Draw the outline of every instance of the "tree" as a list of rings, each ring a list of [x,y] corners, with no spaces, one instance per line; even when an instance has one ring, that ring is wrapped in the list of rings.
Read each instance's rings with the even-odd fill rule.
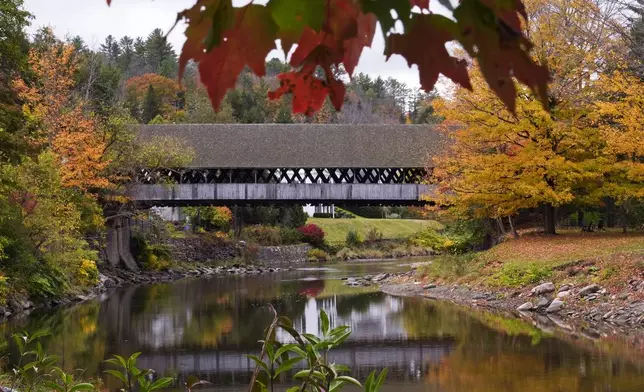
[[[294,71],[279,74],[280,86],[268,95],[275,100],[288,93],[293,95],[293,111],[309,115],[321,108],[328,96],[336,109],[340,109],[344,101],[345,84],[337,79],[334,70],[342,66],[352,75],[364,47],[371,45],[379,21],[386,41],[385,55],[399,54],[405,57],[410,65],[417,64],[423,89],[431,91],[440,73],[463,86],[470,88],[466,65],[449,54],[445,46],[447,42],[456,41],[464,47],[470,56],[477,58],[485,79],[513,112],[516,92],[512,77],[529,86],[542,101],[546,101],[547,69],[535,63],[529,55],[531,45],[525,36],[521,17],[527,17],[520,0],[503,2],[476,0],[461,1],[455,8],[448,2],[442,2],[452,10],[452,19],[437,14],[421,13],[429,8],[428,0],[397,0],[376,2],[369,0],[315,0],[302,7],[300,2],[269,0],[266,5],[252,3],[235,8],[229,0],[203,0],[180,13],[178,19],[187,21],[186,40],[179,61],[179,75],[191,59],[198,63],[202,81],[207,88],[214,107],[218,108],[229,89],[234,88],[237,78],[247,65],[258,77],[265,74],[265,59],[279,39],[286,55],[297,42],[298,44],[289,62]],[[391,32],[397,23],[405,28],[403,33]],[[425,44],[424,50],[417,50],[418,41]],[[316,75],[319,66],[323,71],[323,76]]]
[[[148,70],[148,72],[159,74],[166,77],[171,78],[176,76],[176,55],[171,45],[167,40],[164,33],[161,29],[155,29],[150,33],[145,42],[145,59]]]
[[[24,151],[27,147],[24,142],[24,135],[20,132],[23,119],[21,111],[21,106],[15,93],[10,87],[12,79],[20,77],[27,68],[28,43],[24,30],[33,16],[23,9],[23,0],[10,0],[0,3],[0,62],[0,162],[7,161],[16,162],[19,158],[20,152]]]
[[[119,41],[119,46],[121,54],[119,58],[119,66],[121,70],[124,74],[128,74],[134,57],[134,40],[128,36],[123,36]]]
[[[115,65],[117,62],[122,52],[120,47],[116,39],[112,35],[108,35],[106,38],[104,43],[100,45],[100,50],[106,57],[110,65]]]
[[[624,214],[636,200],[644,200],[644,103],[642,99],[644,95],[644,82],[637,71],[635,75],[631,75],[625,70],[619,70],[601,77],[598,84],[599,98],[594,104],[596,110],[592,111],[592,117],[598,122],[606,144],[606,158],[604,164],[606,171],[599,192],[603,195],[607,196],[616,201]],[[628,220],[623,218],[623,223]]]
[[[73,45],[56,43],[42,50],[32,49],[29,55],[29,64],[37,82],[30,86],[22,79],[17,80],[12,84],[25,104],[25,112],[28,119],[28,126],[34,131],[28,141],[32,146],[40,148],[50,148],[60,159],[64,168],[62,172],[63,185],[85,190],[105,188],[109,186],[109,181],[102,176],[102,171],[107,167],[108,163],[103,156],[105,145],[98,132],[96,120],[83,111],[83,102],[76,99],[73,94],[74,76],[78,69],[78,65]]]
[[[125,86],[127,102],[137,102],[142,111],[145,111],[147,103],[153,103],[159,107],[149,113],[155,112],[154,116],[150,117],[148,121],[157,115],[168,116],[178,109],[179,95],[182,91],[176,81],[158,74],[150,73],[133,77],[127,80]],[[150,86],[154,93],[154,98],[150,93]],[[148,100],[153,98],[153,102]]]
[[[158,95],[151,84],[150,84],[144,99],[142,107],[141,120],[145,125],[161,114],[161,103]]]

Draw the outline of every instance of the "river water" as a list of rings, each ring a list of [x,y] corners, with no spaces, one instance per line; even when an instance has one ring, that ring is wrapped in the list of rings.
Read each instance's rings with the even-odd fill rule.
[[[341,347],[332,351],[331,360],[350,366],[354,377],[363,381],[372,370],[388,367],[389,375],[384,391],[426,391],[467,392],[509,391],[534,392],[567,391],[644,391],[644,362],[633,356],[608,354],[591,343],[582,345],[552,336],[520,321],[467,310],[450,304],[414,298],[394,297],[378,292],[373,288],[348,288],[340,278],[409,268],[401,260],[387,263],[358,263],[320,268],[305,267],[279,274],[243,277],[213,277],[181,281],[173,283],[121,288],[100,299],[63,309],[35,312],[26,318],[13,320],[0,326],[5,337],[14,331],[46,329],[53,334],[43,342],[47,351],[61,356],[61,365],[69,369],[85,368],[85,375],[101,375],[106,366],[101,361],[115,353],[127,355],[140,350],[139,366],[182,379],[193,374],[212,383],[206,390],[229,391],[246,390],[253,368],[245,354],[258,352],[265,327],[271,322],[272,316],[266,305],[272,303],[279,313],[292,318],[297,329],[313,333],[319,333],[318,314],[321,308],[329,314],[333,325],[348,325],[354,330],[349,340]],[[113,379],[106,379],[106,386],[115,391],[118,386]],[[7,351],[6,342],[0,349]]]

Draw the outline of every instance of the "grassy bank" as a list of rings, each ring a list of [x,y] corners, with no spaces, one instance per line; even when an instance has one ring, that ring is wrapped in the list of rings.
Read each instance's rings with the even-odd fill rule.
[[[323,229],[326,234],[326,240],[331,244],[339,244],[344,243],[348,232],[353,230],[359,233],[364,237],[371,229],[375,229],[382,233],[384,239],[400,239],[407,238],[416,233],[426,228],[438,229],[442,227],[440,223],[430,220],[390,219],[369,219],[357,217],[352,219],[309,218],[308,223],[312,223],[317,225]]]
[[[439,258],[429,265],[421,269],[420,273],[428,279],[450,282],[502,287],[519,287],[537,283],[544,280],[575,283],[600,282],[604,285],[618,286],[628,282],[630,276],[638,275],[644,271],[644,233],[599,232],[593,233],[564,232],[556,236],[548,236],[537,234],[527,234],[517,239],[508,240],[486,251],[467,255],[446,255]]]

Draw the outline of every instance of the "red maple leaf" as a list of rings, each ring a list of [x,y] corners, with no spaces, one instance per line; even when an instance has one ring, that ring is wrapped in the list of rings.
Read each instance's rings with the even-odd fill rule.
[[[214,108],[217,110],[228,89],[234,88],[239,75],[246,65],[258,76],[263,76],[265,72],[265,59],[269,52],[275,48],[275,41],[277,34],[277,28],[267,8],[260,5],[251,4],[235,10],[235,21],[233,27],[222,32],[220,42],[210,52],[206,52],[204,38],[210,30],[205,28],[211,26],[212,20],[197,24],[192,28],[186,30],[187,39],[180,60],[180,73],[190,59],[195,59],[199,64],[199,70],[202,82],[206,87]],[[190,14],[198,12],[192,8]],[[198,2],[199,12],[203,11]]]
[[[450,55],[444,44],[454,39],[454,33],[449,29],[455,27],[454,22],[442,16],[433,14],[427,15],[414,15],[407,31],[403,34],[391,34],[388,38],[385,53],[387,59],[394,53],[402,55],[411,67],[412,63],[418,65],[421,87],[427,91],[431,91],[441,73],[465,88],[471,89],[466,63]],[[423,37],[433,37],[428,41]],[[426,45],[419,44],[424,41]]]

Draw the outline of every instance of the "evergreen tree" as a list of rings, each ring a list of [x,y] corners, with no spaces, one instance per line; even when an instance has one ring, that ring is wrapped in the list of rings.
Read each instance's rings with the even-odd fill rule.
[[[148,123],[161,113],[161,102],[159,98],[155,92],[153,86],[149,85],[145,98],[143,105],[141,116],[141,120],[144,124]]]
[[[108,35],[105,40],[105,41],[100,47],[100,51],[105,55],[107,59],[109,64],[112,65],[116,64],[121,53],[121,50],[116,39],[112,35]]]
[[[122,72],[127,75],[129,71],[131,65],[134,59],[134,40],[128,36],[123,36],[119,41],[119,46],[121,54],[119,58],[118,64]]]
[[[145,42],[145,60],[150,72],[160,74],[167,77],[174,77],[176,74],[177,66],[176,62],[177,56],[170,43],[168,42],[161,29],[154,29]]]

